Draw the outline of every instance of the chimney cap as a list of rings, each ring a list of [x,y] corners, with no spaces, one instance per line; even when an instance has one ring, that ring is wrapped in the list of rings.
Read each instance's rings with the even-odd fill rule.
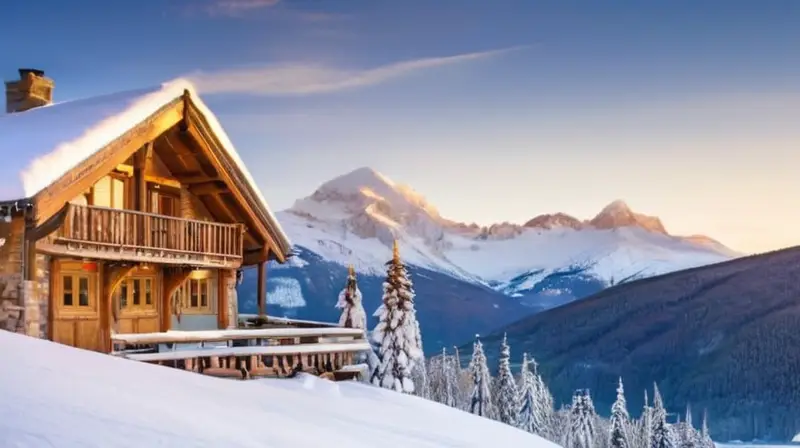
[[[31,68],[21,68],[19,69],[18,69],[20,77],[20,78],[24,78],[28,73],[32,74],[38,77],[42,77],[46,74],[43,70]]]

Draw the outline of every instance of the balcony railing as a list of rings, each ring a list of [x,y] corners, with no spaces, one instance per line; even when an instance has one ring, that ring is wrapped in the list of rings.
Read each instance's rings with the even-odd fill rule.
[[[92,252],[96,258],[125,259],[171,263],[182,263],[209,266],[235,266],[241,264],[243,249],[243,225],[208,222],[135,211],[102,207],[68,204],[63,223],[55,233],[51,246],[66,246],[70,252]]]

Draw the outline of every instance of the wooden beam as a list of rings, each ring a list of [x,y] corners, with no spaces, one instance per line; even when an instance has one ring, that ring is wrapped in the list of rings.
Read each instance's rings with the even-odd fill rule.
[[[268,246],[265,243],[264,246],[254,250],[247,251],[243,254],[242,265],[252,265],[267,261],[268,261],[270,251]]]
[[[214,195],[222,193],[226,193],[230,191],[227,186],[218,184],[218,182],[214,181],[213,182],[209,182],[193,185],[188,188],[191,193],[198,196],[209,195]]]
[[[145,182],[153,183],[178,189],[181,187],[181,183],[177,180],[172,179],[149,174],[145,174]]]
[[[65,204],[60,211],[55,214],[35,228],[31,229],[26,229],[25,237],[28,241],[35,242],[47,236],[62,226],[66,217],[69,208],[69,204]]]
[[[123,173],[129,177],[133,176],[134,174],[134,167],[127,165],[123,164],[119,164],[113,169],[116,171]]]
[[[162,307],[161,324],[162,331],[168,331],[171,327],[171,316],[175,315],[180,323],[182,309],[179,303],[173,303],[172,298],[175,292],[185,281],[190,275],[193,270],[184,268],[164,270],[163,281]]]
[[[258,313],[260,317],[266,316],[266,261],[262,261],[257,265],[258,273],[257,293],[258,303]]]
[[[218,181],[222,180],[217,177],[209,176],[205,174],[196,172],[189,173],[185,173],[173,174],[182,184],[188,185],[199,184],[209,182]]]
[[[135,268],[135,264],[113,266],[109,264],[102,265],[102,289],[101,302],[100,306],[102,310],[100,314],[101,332],[103,335],[103,347],[106,352],[111,352],[111,324],[119,322],[118,309],[119,304],[114,304],[113,297],[114,291],[130,272]]]

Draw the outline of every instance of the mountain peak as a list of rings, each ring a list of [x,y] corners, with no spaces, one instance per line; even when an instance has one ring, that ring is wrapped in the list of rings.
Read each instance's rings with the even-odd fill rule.
[[[632,211],[628,204],[622,199],[616,199],[603,208],[602,213],[632,213]]]
[[[375,219],[385,222],[402,223],[423,215],[436,220],[440,219],[439,213],[425,198],[410,187],[395,182],[385,175],[370,167],[361,167],[323,183],[311,196],[298,200],[290,210],[296,214],[302,214],[319,218],[336,216],[340,219],[346,216],[363,218],[370,221]],[[369,218],[364,218],[366,214]]]
[[[630,226],[640,227],[652,232],[668,234],[659,218],[637,213],[631,210],[627,203],[621,199],[617,199],[612,202],[602,209],[602,211],[589,222],[593,226],[600,229],[611,229]]]
[[[386,176],[370,167],[361,167],[326,182],[319,187],[317,191],[323,190],[334,191],[345,194],[350,194],[357,193],[365,189],[369,189],[377,191],[383,191],[396,188],[396,184]]]

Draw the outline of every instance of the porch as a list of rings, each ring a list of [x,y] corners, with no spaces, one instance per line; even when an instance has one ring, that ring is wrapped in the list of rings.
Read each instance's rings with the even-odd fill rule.
[[[244,225],[240,224],[228,224],[188,219],[124,209],[80,205],[68,203],[55,218],[54,224],[59,227],[43,241],[37,242],[37,250],[48,254],[106,260],[122,260],[136,262],[181,265],[216,268],[238,268],[243,262]]]
[[[302,328],[287,326],[282,327],[207,331],[171,331],[155,333],[117,334],[112,336],[113,349],[112,355],[132,360],[167,366],[197,373],[219,377],[239,379],[249,379],[267,377],[291,377],[301,372],[327,376],[333,379],[344,379],[358,376],[357,355],[370,349],[362,330],[332,326]]]

